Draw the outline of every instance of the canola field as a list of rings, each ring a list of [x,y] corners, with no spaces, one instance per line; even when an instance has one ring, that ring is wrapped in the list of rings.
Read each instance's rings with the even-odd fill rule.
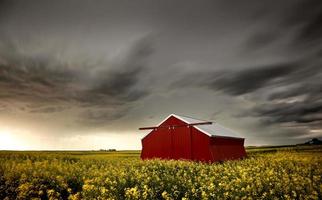
[[[0,151],[0,199],[322,199],[322,146],[314,147],[270,148],[259,149],[255,148],[248,149],[248,158],[237,161],[228,161],[221,163],[208,164],[185,161],[164,161],[160,160],[140,161],[139,152],[132,151],[116,152],[16,152]]]

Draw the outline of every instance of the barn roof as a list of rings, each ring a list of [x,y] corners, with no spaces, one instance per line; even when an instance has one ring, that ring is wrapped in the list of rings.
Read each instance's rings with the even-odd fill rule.
[[[230,137],[235,137],[240,138],[240,137],[237,133],[230,129],[226,128],[218,123],[216,122],[212,124],[200,125],[196,125],[194,126],[195,128],[209,136]],[[164,120],[159,124],[158,123],[158,127],[160,125],[170,117],[172,116],[184,122],[189,124],[196,123],[206,122],[208,121],[193,118],[179,115],[173,114],[171,114]]]

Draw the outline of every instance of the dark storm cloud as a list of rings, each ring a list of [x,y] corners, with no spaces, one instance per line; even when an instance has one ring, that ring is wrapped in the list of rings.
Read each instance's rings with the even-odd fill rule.
[[[300,1],[294,1],[294,4],[290,4],[283,12],[279,13],[274,13],[278,16],[278,19],[274,19],[274,22],[270,23],[270,26],[264,27],[259,31],[253,33],[252,37],[246,40],[245,47],[247,51],[254,51],[266,47],[279,40],[283,39],[294,38],[290,40],[288,48],[294,50],[294,48],[309,48],[308,44],[309,45],[317,45],[321,47],[317,42],[321,42],[322,28],[322,4],[320,0],[302,0]],[[265,12],[258,17],[262,19],[266,17]]]
[[[298,124],[305,125],[309,128],[315,126],[315,123],[321,123],[322,111],[322,66],[322,61],[318,58],[312,58],[313,61],[306,61],[296,62],[289,64],[280,64],[262,67],[249,68],[239,71],[210,72],[202,74],[195,74],[186,76],[174,85],[185,86],[203,87],[215,91],[220,91],[233,96],[248,95],[259,102],[252,108],[241,115],[245,116],[253,116],[261,118],[263,123],[270,124],[292,123],[296,127]],[[260,103],[262,100],[265,103]]]
[[[0,115],[12,122],[21,117],[18,123],[33,122],[36,131],[40,119],[45,119],[48,127],[59,127],[57,132],[67,133],[71,135],[80,133],[86,129],[90,132],[133,132],[140,123],[154,124],[169,113],[178,113],[213,119],[223,122],[250,137],[254,136],[254,144],[262,138],[267,142],[278,143],[282,140],[291,143],[290,138],[304,135],[302,129],[280,131],[279,127],[304,127],[308,129],[319,128],[321,113],[321,41],[321,0],[250,1],[225,1],[144,0],[136,1],[55,1],[43,0],[21,1],[0,1]],[[153,39],[149,37],[140,38],[145,35],[154,35]],[[8,115],[20,111],[19,115]],[[52,135],[59,135],[51,130]]]
[[[264,87],[271,82],[278,79],[278,78],[282,78],[286,76],[286,75],[295,71],[298,69],[298,66],[291,64],[277,64],[270,66],[265,66],[258,68],[252,68],[244,70],[237,72],[225,72],[217,78],[214,78],[211,84],[208,84],[207,87],[216,90],[221,90],[227,93],[234,95],[239,95],[248,93],[253,92],[260,88]]]
[[[78,121],[79,123],[84,124],[90,126],[94,126],[98,125],[107,124],[108,125],[111,121],[112,120],[118,119],[126,115],[129,110],[129,107],[121,106],[112,106],[114,107],[104,108],[96,108],[88,109],[84,112],[81,114],[81,118]]]
[[[316,76],[310,76],[306,79],[296,83],[296,79],[292,79],[295,86],[289,87],[285,90],[281,92],[272,92],[269,96],[266,103],[261,105],[257,105],[249,114],[261,117],[265,117],[264,118],[263,122],[268,123],[293,123],[295,126],[299,124],[302,126],[306,125],[309,128],[317,127],[318,124],[321,129],[322,119],[322,82],[320,81],[322,77],[322,69],[320,68]]]
[[[134,87],[141,77],[140,76],[146,69],[145,63],[145,59],[153,53],[153,49],[151,45],[151,38],[147,37],[136,43],[136,45],[130,51],[128,58],[124,60],[118,68],[108,71],[98,71],[96,78],[97,80],[92,90],[92,92],[105,95],[109,95],[116,96],[120,99],[123,99],[127,101],[134,101],[139,99],[143,97],[147,94],[147,91],[140,89]]]
[[[321,128],[322,121],[322,111],[321,107],[322,103],[322,63],[320,55],[322,47],[322,5],[321,1],[315,0],[301,1],[290,9],[292,10],[283,17],[281,17],[281,22],[276,31],[279,34],[273,33],[265,37],[264,40],[277,39],[290,33],[295,36],[288,47],[288,51],[302,54],[304,57],[302,61],[297,63],[298,68],[294,68],[281,77],[276,76],[275,78],[281,78],[280,85],[276,84],[272,84],[270,88],[273,91],[266,91],[269,95],[265,103],[256,106],[248,114],[263,118],[262,122],[271,124],[278,123],[282,124],[287,123],[291,126],[304,126],[310,129]],[[274,87],[283,86],[288,89],[281,91],[274,91]],[[255,44],[265,44],[265,42],[260,41],[256,41]],[[262,90],[263,86],[257,88]],[[250,85],[254,82],[250,80]],[[258,76],[259,80],[262,77]],[[242,80],[247,82],[247,79]],[[269,84],[264,84],[265,87]],[[251,94],[256,96],[256,93]]]
[[[271,44],[276,41],[279,37],[279,33],[273,32],[266,30],[267,31],[258,32],[253,34],[245,43],[245,47],[246,51],[255,51],[259,49],[267,46]]]
[[[301,83],[305,84],[307,81],[312,82],[312,86],[315,81],[317,85],[319,82],[319,76],[322,70],[320,64],[309,61],[305,62],[301,61],[302,62],[297,62],[282,64],[273,64],[269,66],[265,66],[259,67],[249,68],[239,71],[234,71],[222,72],[222,75],[217,77],[215,76],[210,84],[208,81],[207,87],[216,90],[220,90],[232,95],[241,95],[254,92],[259,89],[262,89],[269,86],[273,86],[277,87],[285,85],[289,85]],[[316,62],[318,61],[316,58]]]
[[[322,102],[320,101],[312,102],[304,101],[302,102],[284,103],[268,104],[264,104],[256,107],[253,111],[254,114],[256,114],[255,116],[267,118],[266,122],[275,123],[284,123],[289,122],[302,123],[306,123],[318,121],[322,121]]]
[[[291,127],[303,127],[309,130],[322,127],[322,88],[322,66],[321,53],[322,47],[321,43],[322,39],[322,5],[321,1],[312,0],[308,1],[300,1],[286,9],[284,13],[280,13],[277,19],[267,27],[263,26],[254,32],[244,45],[244,55],[255,52],[261,48],[268,48],[279,43],[281,39],[290,38],[277,51],[282,49],[288,53],[283,55],[289,59],[285,62],[279,62],[271,64],[258,66],[243,67],[239,69],[215,71],[211,70],[188,73],[175,82],[172,86],[183,87],[198,87],[207,88],[213,91],[220,91],[234,97],[245,96],[255,104],[250,108],[240,114],[239,117],[252,116],[260,119],[263,125],[281,125]],[[260,17],[266,17],[264,12]]]
[[[306,97],[309,98],[312,100],[318,99],[320,96],[322,92],[322,83],[317,79],[319,78],[315,78],[311,77],[312,78],[311,83],[302,83],[296,86],[288,88],[286,91],[278,92],[276,92],[272,94],[268,97],[268,100],[278,101],[278,100],[290,98],[294,97],[301,96],[304,94],[308,96]]]
[[[322,5],[321,1],[317,0],[306,0],[308,1],[303,1],[297,5],[294,11],[290,17],[285,20],[285,23],[289,29],[291,27],[298,28],[299,28],[298,33],[296,37],[295,43],[302,42],[313,42],[316,40],[321,40],[322,30]]]
[[[303,77],[307,75],[303,74],[302,73],[301,67],[297,63],[285,63],[280,64],[273,64],[268,66],[252,67],[243,70],[206,72],[202,73],[201,72],[189,74],[182,79],[174,83],[174,85],[182,86],[193,85],[201,87],[205,87],[214,90],[218,90],[233,95],[240,95],[253,92],[257,90],[267,86],[275,81],[279,81],[291,78],[288,74],[293,74],[294,77],[300,70]],[[312,70],[303,70],[306,72],[310,72]]]
[[[0,22],[2,18],[1,17],[6,15],[6,14],[12,3],[10,0],[0,0]]]
[[[71,61],[66,62],[58,59],[52,54],[38,54],[34,53],[30,55],[26,53],[25,44],[19,44],[11,40],[6,40],[1,43],[0,70],[0,95],[1,99],[16,102],[24,102],[38,107],[34,109],[26,107],[31,113],[50,113],[62,111],[69,106],[75,106],[86,109],[81,117],[88,118],[93,121],[108,119],[116,119],[121,117],[127,113],[122,110],[127,110],[131,103],[144,97],[149,92],[144,88],[138,88],[137,85],[140,80],[140,76],[147,71],[146,60],[153,52],[151,45],[151,38],[143,38],[135,43],[122,57],[122,61],[116,63],[107,62],[90,64],[84,61],[83,63],[75,62],[71,67]],[[97,110],[96,115],[92,109]]]

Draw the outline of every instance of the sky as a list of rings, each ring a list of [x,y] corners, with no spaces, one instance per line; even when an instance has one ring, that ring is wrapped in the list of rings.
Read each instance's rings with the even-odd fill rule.
[[[139,127],[156,125],[171,113],[217,122],[233,130],[246,139],[246,145],[276,145],[301,143],[315,137],[322,138],[322,4],[320,0],[265,0],[261,1],[251,0],[242,1],[222,0],[199,1],[185,0],[140,0],[136,1],[126,0],[66,0],[62,1],[36,0],[0,0],[0,149],[41,150],[71,149],[75,150],[118,149],[141,149],[141,139],[149,132],[137,130]]]

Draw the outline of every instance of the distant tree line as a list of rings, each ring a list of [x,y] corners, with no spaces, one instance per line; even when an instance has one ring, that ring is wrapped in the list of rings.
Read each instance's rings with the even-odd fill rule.
[[[99,151],[109,152],[113,152],[117,150],[115,149],[99,149]]]

